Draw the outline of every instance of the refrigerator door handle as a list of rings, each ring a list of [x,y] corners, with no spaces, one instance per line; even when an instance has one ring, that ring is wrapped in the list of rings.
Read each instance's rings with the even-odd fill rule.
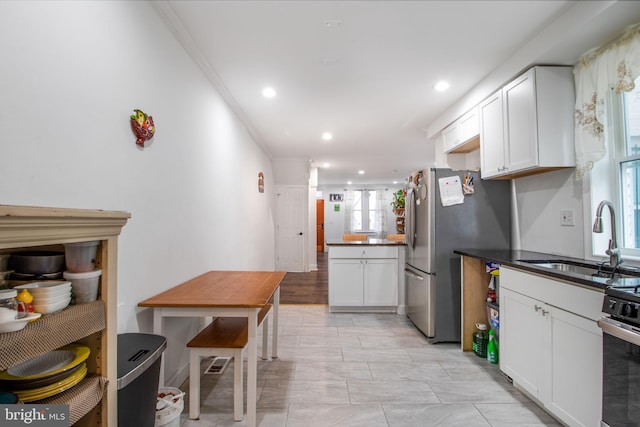
[[[407,208],[406,229],[407,243],[412,249],[415,248],[415,240],[416,236],[415,231],[415,217],[416,213],[415,211],[416,207],[415,200],[415,191],[412,189],[408,189],[408,201]]]
[[[424,277],[423,277],[412,272],[408,270],[405,270],[405,275],[406,275],[415,279],[422,281],[424,281]]]

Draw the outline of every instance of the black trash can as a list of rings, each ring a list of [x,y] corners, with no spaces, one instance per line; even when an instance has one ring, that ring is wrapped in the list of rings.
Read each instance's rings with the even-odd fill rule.
[[[118,427],[154,427],[155,423],[156,402],[159,385],[159,379],[161,360],[161,356],[166,347],[166,340],[163,336],[139,333],[124,333],[118,335],[117,362],[118,379],[117,383],[118,395]]]

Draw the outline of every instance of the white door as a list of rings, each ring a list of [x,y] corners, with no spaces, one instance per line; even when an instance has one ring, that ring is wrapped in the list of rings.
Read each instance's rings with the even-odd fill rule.
[[[545,335],[548,330],[548,325],[545,321],[547,317],[542,317],[542,310],[546,310],[544,304],[501,286],[500,295],[500,369],[509,376],[524,389],[533,396],[541,400],[546,396],[545,389],[545,374],[548,364],[544,357],[550,352],[544,345],[545,341]]]
[[[501,174],[505,166],[504,120],[503,115],[503,104],[502,91],[498,91],[481,103],[479,107],[480,121],[481,163],[481,174],[483,179],[489,177]]]
[[[538,165],[537,119],[534,75],[534,68],[511,83],[503,89],[503,98],[508,126],[506,130],[505,140],[508,147],[508,158],[506,162],[510,171],[516,171]]]
[[[398,263],[396,259],[366,259],[364,273],[364,306],[394,306],[398,304]]]
[[[361,259],[332,259],[329,263],[329,301],[331,306],[363,306],[363,275],[364,261]]]
[[[305,212],[307,204],[307,190],[302,187],[278,187],[276,191],[277,197],[276,238],[276,270],[281,271],[300,272],[304,271],[304,259],[307,224]]]
[[[602,331],[594,321],[553,307],[550,311],[551,319],[551,390],[549,406],[552,412],[569,425],[584,426],[599,426],[601,418],[602,378]]]

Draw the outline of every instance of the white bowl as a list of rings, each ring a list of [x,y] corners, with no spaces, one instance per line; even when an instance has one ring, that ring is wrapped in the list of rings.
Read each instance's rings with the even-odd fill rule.
[[[33,304],[35,312],[43,314],[49,314],[54,313],[63,309],[67,307],[71,300],[71,296],[59,302],[52,304],[42,304],[44,305],[37,304]]]
[[[42,316],[40,313],[31,313],[25,317],[18,319],[13,320],[0,323],[0,333],[6,333],[11,332],[18,331],[24,328],[29,321],[35,320]]]
[[[58,303],[71,297],[71,293],[72,292],[68,291],[61,295],[45,296],[34,296],[32,303],[34,305],[45,305]]]
[[[34,282],[16,286],[13,288],[19,290],[23,289],[27,289],[34,297],[39,296],[51,296],[62,295],[71,290],[71,281],[43,281],[41,282]]]

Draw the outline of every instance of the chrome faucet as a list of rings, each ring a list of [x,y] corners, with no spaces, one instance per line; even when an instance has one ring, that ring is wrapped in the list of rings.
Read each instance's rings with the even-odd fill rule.
[[[611,232],[611,238],[609,241],[609,246],[605,253],[611,257],[609,262],[612,268],[618,267],[623,261],[620,257],[620,250],[617,245],[616,230],[616,221],[614,207],[608,200],[601,201],[596,210],[596,217],[593,226],[593,233],[603,233],[602,224],[602,211],[605,206],[607,206],[610,212]]]

